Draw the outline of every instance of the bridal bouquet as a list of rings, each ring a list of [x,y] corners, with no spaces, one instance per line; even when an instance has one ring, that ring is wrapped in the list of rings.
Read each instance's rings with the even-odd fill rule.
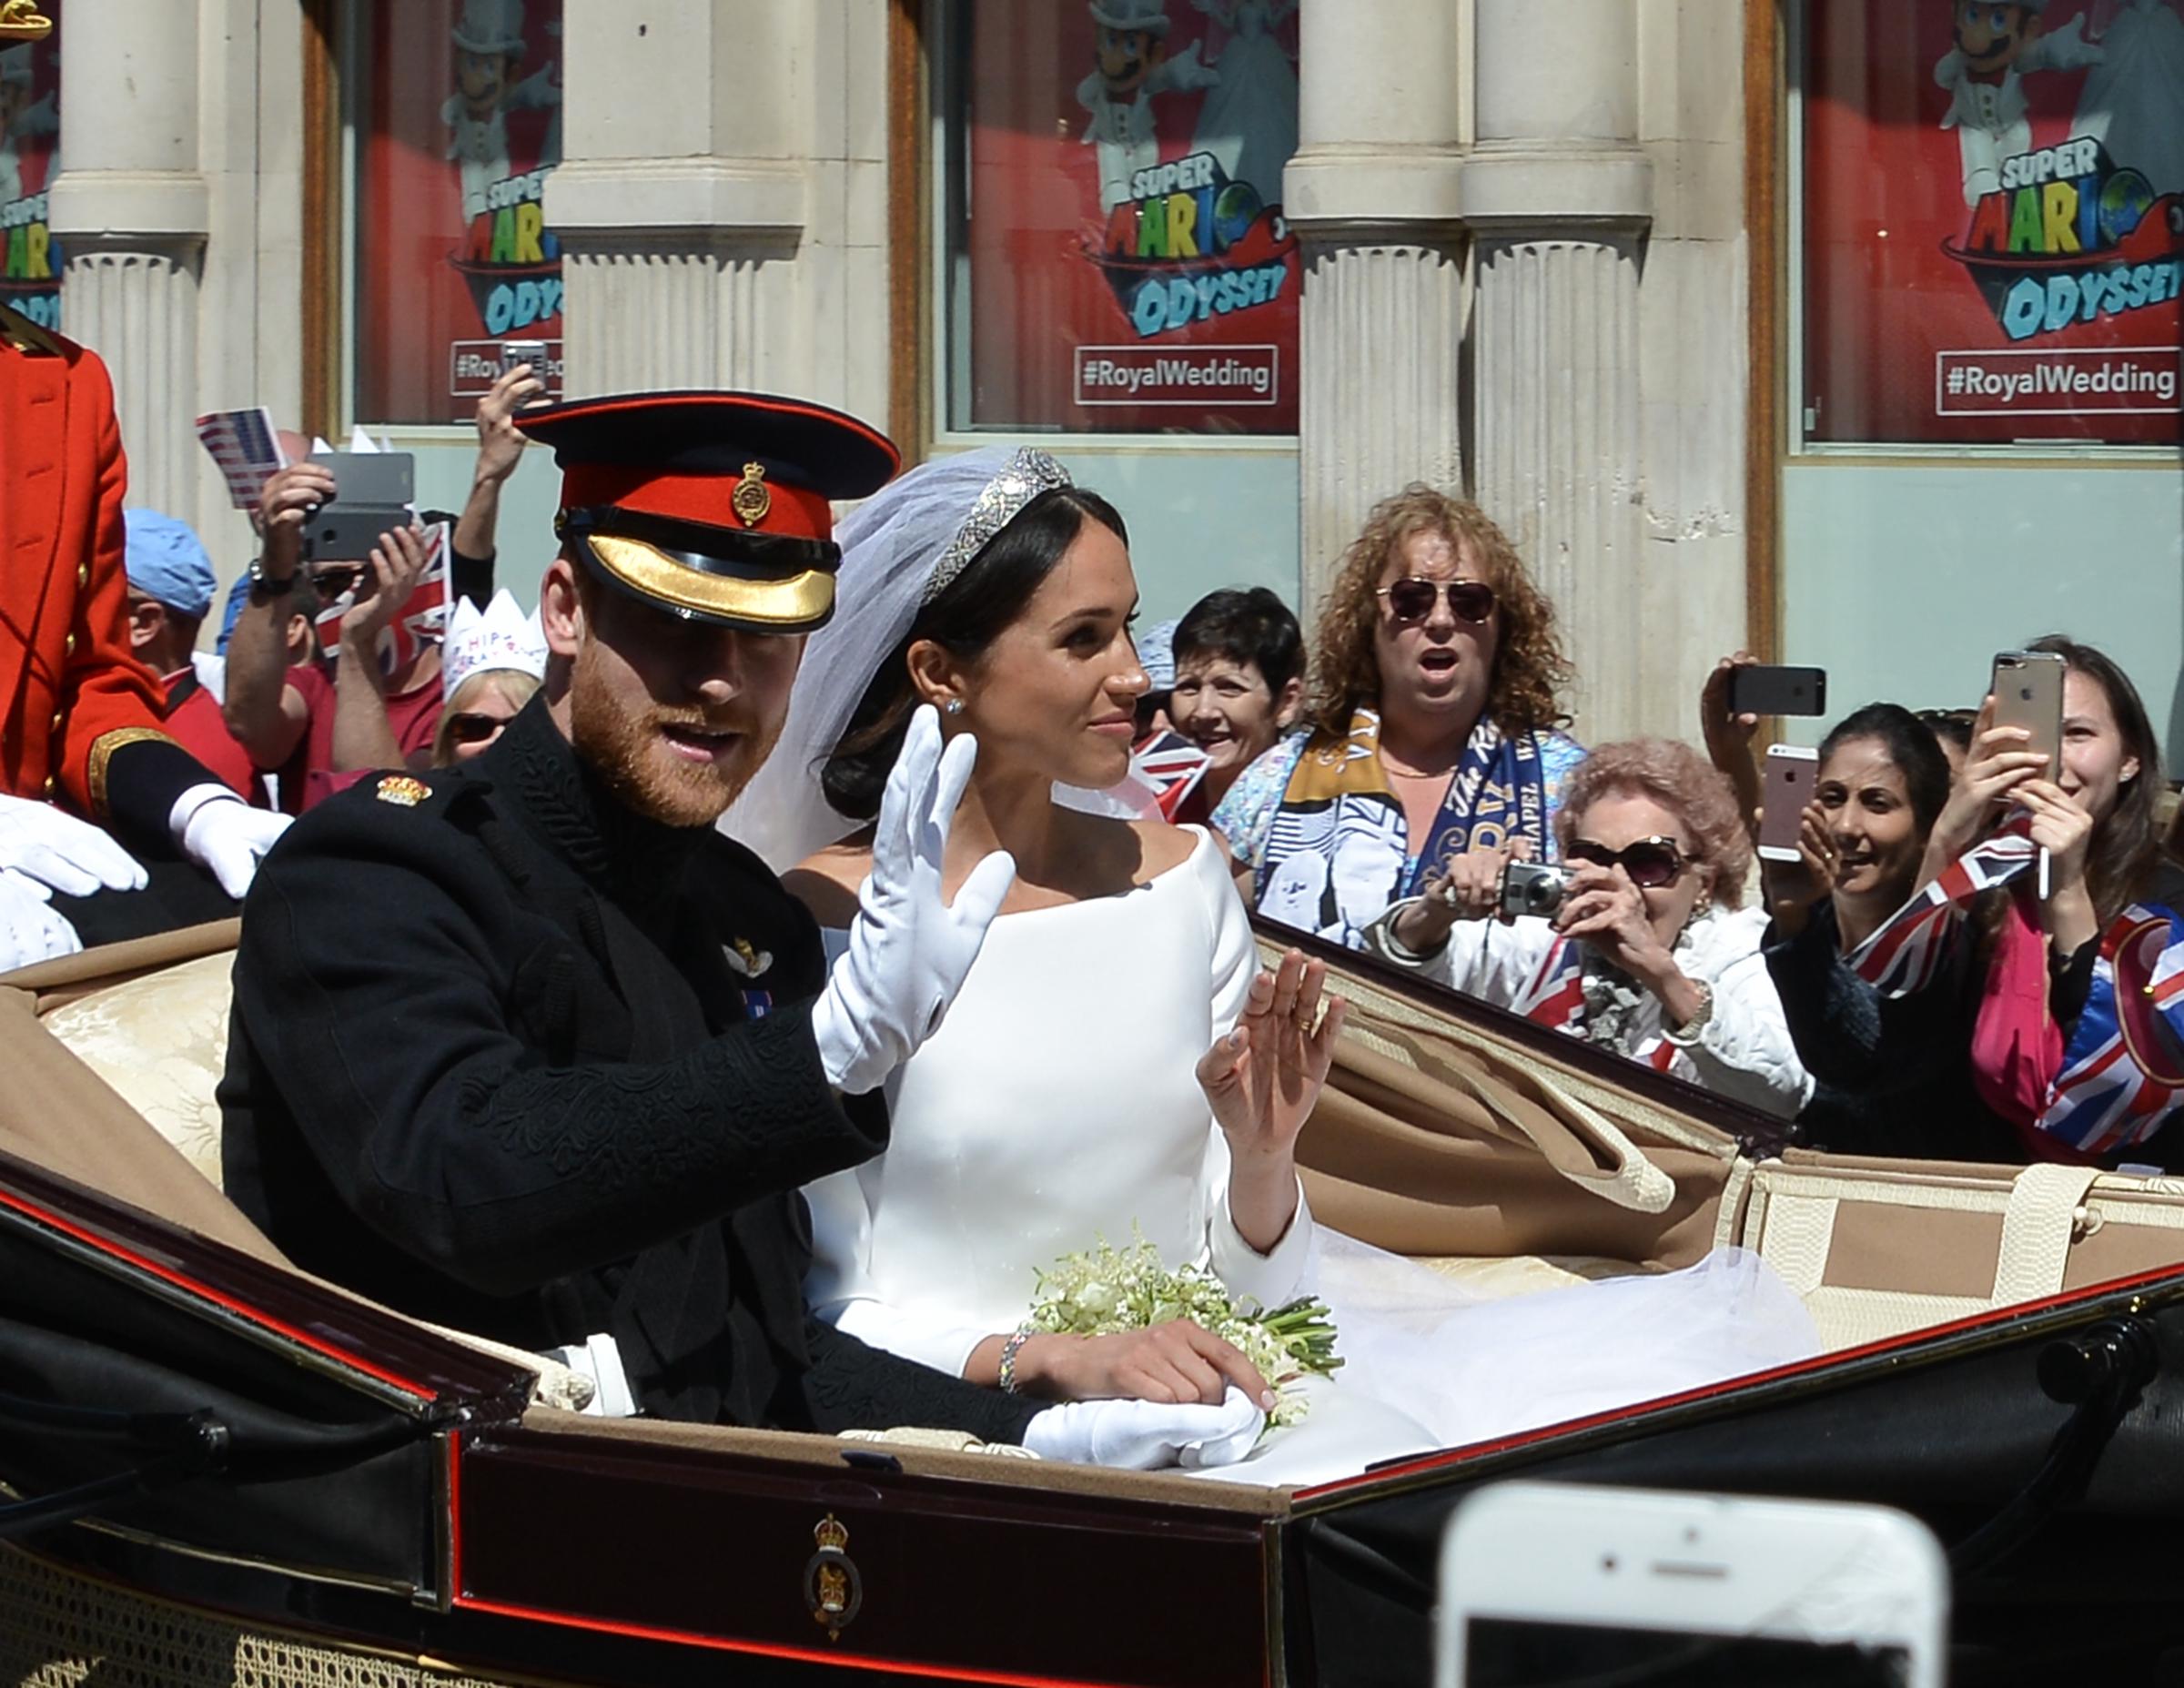
[[[1239,1305],[1215,1274],[1195,1264],[1170,1270],[1141,1235],[1130,1248],[1119,1250],[1102,1238],[1096,1248],[1063,1257],[1051,1270],[1040,1271],[1028,1325],[1042,1333],[1094,1337],[1133,1331],[1178,1319],[1188,1319],[1240,1350],[1281,1393],[1267,1421],[1275,1427],[1299,1421],[1309,1409],[1303,1396],[1280,1387],[1307,1372],[1329,1376],[1344,1362],[1334,1352],[1336,1332],[1325,1303],[1305,1297],[1269,1311],[1248,1299]]]

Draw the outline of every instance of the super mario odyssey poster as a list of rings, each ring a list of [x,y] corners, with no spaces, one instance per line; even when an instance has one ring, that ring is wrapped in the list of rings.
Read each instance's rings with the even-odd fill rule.
[[[358,416],[372,423],[444,423],[467,420],[501,368],[503,347],[512,341],[544,341],[549,391],[559,396],[561,364],[561,270],[558,244],[542,214],[545,181],[561,158],[561,0],[381,0],[368,9],[357,207],[356,385]]]
[[[1289,434],[1297,429],[1299,247],[1281,213],[1282,171],[1298,143],[1296,0],[966,0],[960,14],[966,193],[957,224],[963,252],[957,318],[968,344],[967,373],[959,375],[953,417],[973,428],[1244,434]]]
[[[61,166],[58,149],[61,11],[56,0],[46,0],[39,10],[56,25],[44,39],[0,44],[0,299],[46,328],[60,327],[62,260],[47,227],[48,192]]]
[[[2184,438],[2179,293],[2184,291],[2184,0],[1807,0],[1804,75],[1804,437],[1825,442],[2174,444]]]

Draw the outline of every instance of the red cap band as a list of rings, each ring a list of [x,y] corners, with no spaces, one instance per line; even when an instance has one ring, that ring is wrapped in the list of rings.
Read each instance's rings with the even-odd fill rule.
[[[767,480],[754,464],[741,478],[719,473],[673,473],[642,466],[583,462],[566,465],[561,504],[570,509],[604,505],[739,531],[747,531],[820,541],[832,538],[832,506],[824,496],[809,489]]]

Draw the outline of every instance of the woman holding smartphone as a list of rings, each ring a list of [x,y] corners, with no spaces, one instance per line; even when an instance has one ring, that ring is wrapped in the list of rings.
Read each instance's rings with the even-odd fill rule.
[[[1896,997],[1863,976],[1855,960],[1919,889],[1927,845],[1950,795],[1949,765],[1933,733],[1908,711],[1892,703],[1873,703],[1837,723],[1821,744],[1813,796],[1802,813],[1796,861],[1763,861],[1762,874],[1771,920],[1763,951],[1800,1058],[1815,1085],[1799,1119],[1813,1145],[1835,1151],[1950,1159],[2018,1159],[2013,1135],[1981,1102],[1970,1075],[1968,1054],[1979,983],[1967,955],[1953,952],[1925,990]]]

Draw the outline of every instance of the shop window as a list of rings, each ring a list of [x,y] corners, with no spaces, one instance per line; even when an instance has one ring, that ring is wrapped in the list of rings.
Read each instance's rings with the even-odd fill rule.
[[[353,9],[343,85],[353,136],[353,414],[369,424],[424,425],[467,421],[515,347],[542,341],[549,390],[559,395],[561,356],[561,271],[558,242],[542,217],[545,180],[561,156],[561,0],[361,0]]]
[[[5,262],[0,264],[0,299],[43,327],[60,328],[62,258],[48,231],[47,195],[59,168],[61,6],[56,0],[45,0],[40,11],[56,25],[45,38],[0,45],[0,238],[5,240]]]
[[[1281,436],[1296,432],[1300,253],[1280,208],[1282,170],[1298,144],[1298,43],[1292,0],[955,0],[943,7],[938,93],[944,311],[943,428],[953,432]]]
[[[1801,190],[1801,308],[1792,420],[1801,447],[2108,449],[2175,446],[2180,440],[2179,293],[2184,291],[2184,0],[2058,0],[2044,6],[1996,0],[1808,0],[1797,12],[1802,108],[1793,124],[1795,179]]]

